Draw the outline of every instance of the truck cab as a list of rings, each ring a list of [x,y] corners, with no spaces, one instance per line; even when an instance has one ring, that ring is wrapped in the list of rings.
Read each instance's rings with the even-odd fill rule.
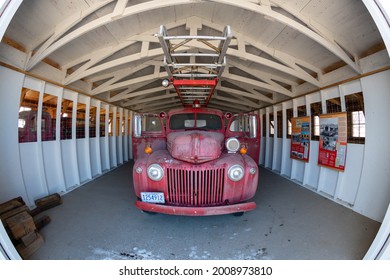
[[[254,197],[257,188],[259,172],[257,163],[259,155],[260,139],[260,131],[258,115],[252,114],[243,114],[233,115],[229,113],[224,114],[219,110],[202,107],[192,108],[187,107],[157,114],[138,114],[134,116],[133,143],[133,155],[134,159],[133,178],[134,187],[137,198],[136,207],[146,212],[154,212],[175,215],[199,216],[229,214],[241,215],[245,212],[255,209],[256,204],[249,200]]]

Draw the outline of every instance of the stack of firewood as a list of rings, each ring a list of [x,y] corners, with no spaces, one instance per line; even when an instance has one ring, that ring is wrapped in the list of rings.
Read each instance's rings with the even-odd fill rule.
[[[39,230],[51,221],[49,216],[45,215],[37,215],[42,212],[55,206],[62,204],[62,200],[58,193],[41,198],[35,201],[36,208],[32,210],[29,209],[21,197],[15,198],[0,204],[0,218],[10,238],[18,252],[23,259],[27,259],[37,250],[43,245],[44,241],[43,237],[39,232]]]

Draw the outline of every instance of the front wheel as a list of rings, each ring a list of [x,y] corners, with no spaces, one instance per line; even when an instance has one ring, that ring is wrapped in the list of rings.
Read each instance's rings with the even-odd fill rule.
[[[232,216],[240,217],[244,215],[244,212],[237,212],[232,214],[234,215]]]
[[[145,213],[149,215],[155,215],[158,213],[149,211],[141,210],[139,210],[143,213]]]

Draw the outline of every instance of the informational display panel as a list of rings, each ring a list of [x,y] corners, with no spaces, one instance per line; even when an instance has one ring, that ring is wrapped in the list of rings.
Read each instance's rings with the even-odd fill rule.
[[[345,167],[346,156],[347,148],[347,115],[346,111],[341,113],[335,113],[324,115],[320,115],[320,136],[319,149],[318,164],[324,166],[336,169],[340,171],[344,171]]]
[[[291,145],[291,149],[290,158],[295,159],[302,160],[307,162],[309,161],[310,141],[310,117],[298,117],[291,119],[292,127]]]

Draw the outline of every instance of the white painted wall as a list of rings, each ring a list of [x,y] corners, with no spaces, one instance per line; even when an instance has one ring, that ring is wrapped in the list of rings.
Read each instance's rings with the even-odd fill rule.
[[[260,115],[265,114],[267,121],[267,132],[263,140],[262,154],[265,158],[260,160],[260,164],[292,180],[313,191],[368,217],[377,221],[382,221],[390,200],[390,148],[388,144],[390,137],[389,123],[390,117],[390,96],[389,92],[390,84],[390,70],[353,81],[302,97],[292,100],[294,116],[296,116],[298,106],[306,104],[307,114],[310,115],[310,104],[322,100],[324,113],[326,108],[325,104],[326,100],[336,97],[343,99],[346,95],[358,92],[363,92],[366,112],[366,144],[348,144],[347,151],[346,167],[344,173],[317,165],[319,141],[311,141],[310,152],[310,158],[308,163],[290,159],[290,140],[283,132],[283,138],[269,137],[269,113],[273,113],[276,124],[276,111],[280,110],[280,105],[268,107],[260,111]],[[283,113],[291,106],[291,101],[287,101],[282,107]]]
[[[375,217],[376,220],[382,221],[390,201],[390,147],[389,143],[390,139],[390,96],[389,92],[390,84],[390,70],[361,79],[363,92],[366,93],[365,98],[366,122],[366,141],[363,166],[362,171],[358,194],[357,194],[355,210],[370,217]]]
[[[131,135],[116,136],[115,129],[122,129],[113,124],[114,136],[90,138],[87,132],[85,138],[76,139],[76,115],[78,102],[86,105],[86,119],[88,120],[91,105],[99,108],[103,106],[106,110],[106,135],[108,135],[108,108],[123,115],[124,109],[109,105],[77,93],[22,74],[4,67],[0,67],[0,128],[2,132],[0,151],[2,158],[0,162],[0,203],[21,195],[28,206],[33,207],[35,199],[54,193],[64,194],[76,188],[107,171],[123,163],[125,159],[129,159],[130,146],[123,150],[124,138]],[[18,115],[21,91],[23,86],[40,92],[41,101],[44,93],[48,93],[57,97],[57,127],[59,127],[62,98],[74,101],[73,114],[72,139],[60,140],[60,130],[58,129],[55,141],[41,141],[40,136],[36,142],[18,143]],[[85,130],[89,133],[89,124],[87,120]],[[38,105],[38,115],[43,106]],[[111,138],[111,145],[108,144]],[[127,127],[127,132],[131,129]]]
[[[23,85],[24,75],[10,70],[0,66],[0,130],[2,135],[0,145],[0,154],[2,159],[0,162],[0,176],[1,180],[0,189],[0,198],[5,201],[13,198],[16,196],[22,196],[26,203],[29,203],[28,197],[23,178],[19,151],[18,136],[18,114],[20,103],[20,91]]]

